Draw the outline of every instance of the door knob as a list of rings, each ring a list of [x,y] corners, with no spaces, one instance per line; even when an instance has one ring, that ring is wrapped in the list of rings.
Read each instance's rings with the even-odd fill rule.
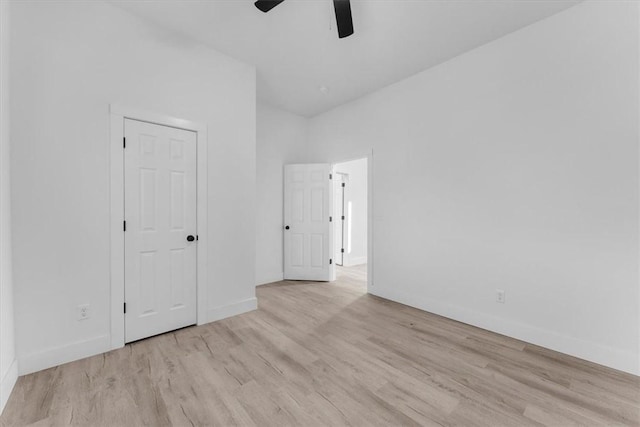
[[[187,235],[187,241],[191,242],[195,240],[195,237],[193,235],[189,235],[188,237]]]
[[[285,225],[285,229],[288,230],[291,228],[287,225],[286,227]]]

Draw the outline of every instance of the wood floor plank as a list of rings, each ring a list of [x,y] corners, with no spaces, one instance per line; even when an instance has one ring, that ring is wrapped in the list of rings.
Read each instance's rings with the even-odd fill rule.
[[[285,281],[257,287],[259,310],[199,327],[188,328],[136,342],[111,352],[20,377],[0,421],[0,426],[130,426],[135,425],[218,426],[362,426],[366,425],[501,426],[640,425],[640,378],[366,294],[366,266],[339,269],[338,280],[332,283],[295,282]]]

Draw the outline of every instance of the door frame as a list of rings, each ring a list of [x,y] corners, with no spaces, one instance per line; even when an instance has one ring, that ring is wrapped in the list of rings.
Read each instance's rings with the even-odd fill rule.
[[[346,180],[348,180],[348,174],[336,171],[335,168],[336,164],[332,164],[332,172],[334,176],[334,183],[336,178],[339,174],[341,177],[341,184],[340,188],[341,196],[341,215],[340,215],[341,241],[340,242],[333,241],[334,251],[334,255],[336,252],[336,245],[339,243],[342,250],[344,248],[345,238],[344,239],[345,230],[344,221],[341,217],[344,216],[346,217],[344,208],[345,196],[345,188]],[[344,267],[344,252],[340,252],[341,262],[339,265],[336,260],[336,266]],[[337,228],[336,223],[337,225],[338,217],[336,214],[333,227]],[[336,207],[334,204],[333,208],[333,212],[336,213]],[[336,199],[334,193],[334,201]],[[334,186],[334,192],[336,187]],[[334,236],[335,238],[335,231]]]
[[[374,205],[373,190],[374,183],[373,174],[373,148],[369,149],[357,150],[345,156],[331,156],[331,160],[332,172],[335,173],[335,168],[336,164],[367,158],[367,293],[370,293],[374,284],[374,222],[373,209]]]
[[[208,210],[207,191],[207,128],[205,124],[111,103],[110,108],[110,142],[109,146],[110,156],[110,344],[111,350],[125,346],[125,315],[123,310],[125,299],[125,246],[123,225],[124,217],[124,156],[123,147],[125,118],[195,132],[197,148],[196,198],[197,207],[196,214],[198,242],[196,254],[197,320],[198,325],[206,323],[206,309],[207,295],[206,291],[207,227]]]

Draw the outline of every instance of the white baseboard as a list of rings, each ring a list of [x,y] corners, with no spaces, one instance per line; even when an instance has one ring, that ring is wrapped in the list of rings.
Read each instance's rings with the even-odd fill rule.
[[[0,380],[0,413],[1,415],[7,402],[10,396],[18,377],[18,364],[16,359],[14,359],[9,367],[7,371],[4,375]]]
[[[374,292],[369,288],[371,294],[393,301],[497,333],[556,351],[615,369],[636,375],[640,375],[640,362],[639,355],[596,343],[567,336],[521,323],[478,312],[428,299],[406,294],[392,289],[381,289],[376,287]]]
[[[22,357],[19,360],[19,371],[20,375],[24,375],[77,360],[103,353],[111,350],[110,335],[104,335],[98,337],[76,342],[62,346],[48,349],[44,351]]]
[[[110,335],[105,335],[62,346],[48,349],[44,351],[28,355],[20,358],[18,363],[19,372],[16,367],[16,374],[24,375],[99,354],[112,350]],[[257,309],[257,299],[255,297],[207,310],[207,322],[211,322],[247,312]],[[4,381],[2,385],[4,388]]]
[[[256,282],[256,286],[258,286],[275,282],[278,282],[284,280],[284,274],[285,273],[281,272],[279,273],[268,275],[263,276],[265,277],[257,278]]]
[[[257,309],[257,299],[254,297],[248,299],[218,307],[213,308],[208,310],[207,315],[207,322],[213,322],[237,315],[252,311]]]

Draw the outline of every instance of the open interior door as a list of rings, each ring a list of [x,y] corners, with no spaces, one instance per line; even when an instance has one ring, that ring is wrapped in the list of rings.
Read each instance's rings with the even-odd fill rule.
[[[284,181],[284,280],[293,280],[329,281],[334,279],[335,273],[333,260],[332,229],[332,169],[330,164],[295,164],[285,166]]]

